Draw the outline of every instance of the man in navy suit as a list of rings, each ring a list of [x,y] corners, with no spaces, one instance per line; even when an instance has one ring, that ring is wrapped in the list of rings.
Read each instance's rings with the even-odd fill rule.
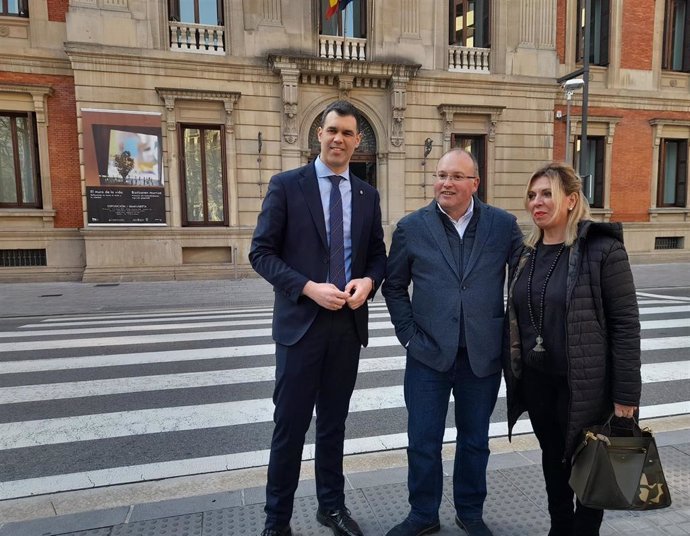
[[[504,310],[503,291],[507,264],[522,244],[522,234],[513,215],[481,202],[474,196],[480,181],[476,159],[463,149],[452,149],[439,160],[434,183],[435,199],[427,206],[401,219],[393,235],[383,292],[399,341],[407,350],[404,391],[408,417],[408,484],[411,509],[406,519],[388,532],[388,536],[418,536],[440,531],[439,510],[442,496],[443,476],[441,453],[450,394],[454,396],[457,434],[453,484],[453,493],[457,524],[472,536],[492,535],[482,518],[486,490],[486,470],[489,454],[488,442],[489,422],[497,397],[500,381]],[[413,294],[408,291],[412,282]]]
[[[274,427],[268,471],[265,512],[267,517],[262,536],[289,536],[294,496],[298,481],[305,435],[316,406],[315,475],[318,501],[317,520],[338,535],[361,536],[361,531],[344,504],[343,450],[346,417],[357,374],[360,349],[368,343],[368,314],[366,299],[373,296],[385,273],[386,256],[378,191],[349,172],[350,159],[361,140],[358,111],[347,101],[335,101],[324,110],[318,132],[321,150],[314,162],[298,169],[277,174],[271,180],[257,223],[249,256],[253,268],[274,286],[275,296],[273,324],[273,337],[276,343],[276,370]]]

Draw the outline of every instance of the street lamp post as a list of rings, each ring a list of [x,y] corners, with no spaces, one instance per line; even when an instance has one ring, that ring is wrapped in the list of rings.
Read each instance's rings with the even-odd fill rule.
[[[563,88],[565,92],[567,105],[566,112],[566,121],[565,160],[568,164],[572,164],[571,160],[572,160],[570,139],[571,129],[571,120],[570,115],[572,99],[574,92],[584,87],[585,83],[583,79],[578,78],[568,80],[563,83]]]

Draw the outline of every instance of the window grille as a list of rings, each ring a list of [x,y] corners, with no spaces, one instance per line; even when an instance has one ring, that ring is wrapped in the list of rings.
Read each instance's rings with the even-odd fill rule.
[[[683,237],[655,237],[655,250],[683,249]]]
[[[35,266],[47,266],[46,249],[0,249],[0,267],[12,267]]]

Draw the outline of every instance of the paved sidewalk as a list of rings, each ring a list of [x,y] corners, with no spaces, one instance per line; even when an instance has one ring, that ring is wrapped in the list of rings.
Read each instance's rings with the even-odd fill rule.
[[[122,486],[0,502],[0,536],[259,536],[263,525],[264,468],[260,468],[249,482],[241,471],[187,477],[177,485],[177,493],[147,498],[146,493],[132,494],[129,499],[108,500],[128,487]],[[234,281],[210,281],[121,283],[116,286],[72,283],[0,284],[0,318],[46,315],[112,313],[136,310],[172,310],[253,307],[269,307],[273,302],[272,288],[259,278]],[[484,517],[496,536],[539,536],[548,533],[548,518],[538,450],[514,450],[513,446],[501,449],[490,457],[489,491]],[[690,535],[690,423],[687,417],[678,417],[678,425],[664,428],[656,435],[673,500],[672,508],[648,513],[610,512],[606,514],[602,535]],[[365,471],[348,462],[356,457],[346,457],[347,504],[368,536],[383,536],[389,528],[404,518],[408,510],[404,453],[397,451],[381,455],[398,458],[398,463],[382,463]],[[690,263],[633,266],[637,287],[661,294],[673,294],[675,288],[690,286]],[[294,536],[327,535],[331,533],[315,521],[316,502],[314,480],[303,480],[298,490],[293,521]],[[453,523],[451,478],[445,478],[445,496],[441,510],[442,534],[463,534]],[[452,475],[452,461],[444,463],[447,475]],[[208,482],[224,480],[211,491]],[[163,481],[146,485],[164,487],[169,484]]]
[[[105,283],[97,284],[72,282],[50,283],[10,283],[0,284],[0,318],[11,317],[105,313],[113,313],[138,310],[159,311],[163,309],[175,310],[258,307],[271,307],[273,302],[272,287],[261,278],[248,278],[237,280],[180,281]],[[670,289],[690,286],[690,263],[668,263],[664,264],[639,264],[632,267],[637,289]],[[380,292],[376,296],[377,301],[382,299]]]
[[[264,487],[257,486],[230,491],[151,503],[126,505],[82,513],[8,524],[0,527],[0,536],[259,536],[265,519],[263,512]],[[488,474],[489,495],[485,508],[485,520],[496,536],[532,536],[545,535],[549,529],[539,450],[529,450],[492,454]],[[687,429],[656,434],[666,476],[670,487],[673,505],[667,509],[642,513],[620,512],[607,512],[601,535],[632,535],[641,536],[690,535],[690,433]],[[405,467],[362,472],[347,472],[346,477],[346,503],[367,536],[383,536],[391,527],[404,518],[408,510]],[[327,535],[332,533],[314,520],[317,504],[313,479],[300,482],[295,503],[292,525],[295,536]],[[464,534],[455,526],[450,475],[446,476],[444,498],[440,512],[442,527],[441,535]],[[445,461],[446,475],[452,474],[452,461]]]

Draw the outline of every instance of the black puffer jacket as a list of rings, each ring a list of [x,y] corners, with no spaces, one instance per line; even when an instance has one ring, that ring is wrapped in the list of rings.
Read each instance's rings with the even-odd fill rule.
[[[641,392],[640,330],[639,315],[634,285],[627,254],[623,245],[622,224],[584,221],[579,223],[577,239],[570,249],[567,282],[566,329],[565,351],[567,356],[570,397],[565,456],[571,455],[582,429],[588,425],[599,424],[612,412],[614,402],[624,405],[638,406]],[[517,418],[526,410],[518,389],[522,368],[522,353],[517,321],[512,301],[514,284],[533,250],[525,247],[518,261],[511,269],[508,303],[508,326],[509,346],[504,354],[504,370],[507,392],[509,438]]]

